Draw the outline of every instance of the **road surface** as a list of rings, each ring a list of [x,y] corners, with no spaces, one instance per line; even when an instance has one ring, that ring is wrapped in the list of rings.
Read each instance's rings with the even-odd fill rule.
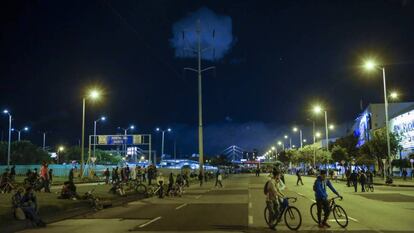
[[[47,228],[26,230],[25,233],[78,233],[82,232],[95,233],[118,232],[245,232],[275,232],[266,227],[263,216],[264,203],[263,186],[267,178],[265,174],[259,177],[250,174],[234,175],[223,181],[224,188],[216,189],[211,182],[201,188],[196,185],[187,190],[183,197],[168,198],[163,199],[151,198],[130,203],[124,206],[107,209],[94,213],[50,224]],[[348,227],[344,229],[340,228],[332,219],[330,222],[332,227],[328,230],[319,229],[310,217],[309,208],[314,200],[312,186],[314,178],[303,177],[304,186],[296,186],[296,176],[286,175],[287,195],[297,197],[298,201],[293,204],[301,210],[303,221],[299,232],[414,232],[414,188],[388,187],[376,187],[375,193],[354,193],[352,188],[346,187],[344,183],[333,183],[338,190],[345,199],[337,202],[347,211],[350,219]],[[277,226],[277,232],[292,232],[282,223]]]

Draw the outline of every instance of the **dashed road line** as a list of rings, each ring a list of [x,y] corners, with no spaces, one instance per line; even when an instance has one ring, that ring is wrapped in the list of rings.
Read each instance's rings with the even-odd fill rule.
[[[161,219],[163,217],[160,216],[158,217],[157,217],[139,226],[139,228],[142,228],[148,225]]]
[[[188,203],[183,203],[183,204],[175,208],[177,210],[178,210],[188,205],[186,204]]]
[[[199,195],[195,197],[195,199],[199,199],[202,195]]]
[[[252,203],[250,201],[248,204],[249,208],[252,208]]]
[[[348,219],[353,220],[351,221],[360,222],[358,220],[352,217],[348,216]]]
[[[253,225],[253,216],[249,215],[248,218],[248,223],[249,225]]]

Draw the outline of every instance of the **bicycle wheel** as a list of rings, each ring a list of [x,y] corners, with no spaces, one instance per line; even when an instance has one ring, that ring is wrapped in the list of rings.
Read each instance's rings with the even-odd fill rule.
[[[300,212],[297,208],[293,206],[289,206],[285,211],[284,216],[284,220],[286,225],[290,230],[294,230],[295,231],[299,229],[301,225],[302,221],[302,218]]]
[[[139,194],[145,194],[147,192],[147,188],[146,186],[142,184],[139,184],[135,186],[135,191]]]
[[[312,219],[317,223],[318,223],[317,207],[316,203],[313,203],[310,208],[310,211]]]
[[[336,221],[342,228],[345,228],[348,224],[348,217],[345,211],[341,206],[337,205],[335,205],[333,209],[333,214]]]
[[[155,192],[156,190],[154,186],[148,186],[147,191],[146,193],[148,197],[151,197],[155,195]]]
[[[374,192],[374,187],[371,183],[370,187],[370,191],[373,192]]]
[[[270,229],[274,229],[277,224],[277,219],[274,217],[273,216],[271,212],[268,207],[265,207],[264,212],[264,217],[266,222]]]

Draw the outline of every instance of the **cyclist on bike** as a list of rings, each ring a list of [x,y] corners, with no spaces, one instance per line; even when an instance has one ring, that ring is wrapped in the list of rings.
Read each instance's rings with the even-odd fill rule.
[[[280,172],[276,170],[272,171],[272,176],[270,180],[266,183],[265,188],[266,200],[266,204],[269,209],[271,216],[269,216],[270,221],[274,221],[273,220],[272,218],[276,218],[279,214],[280,206],[280,199],[283,199],[284,195],[281,191],[281,187],[284,187],[284,183],[282,186],[282,182],[280,179]]]
[[[335,190],[331,183],[329,179],[326,178],[326,170],[321,170],[319,175],[315,181],[313,188],[317,205],[318,225],[320,228],[327,227],[329,228],[330,226],[327,222],[330,213],[330,209],[327,192],[326,191],[326,186],[328,186],[331,190],[334,193],[338,196],[342,198],[339,193]],[[324,214],[324,218],[322,222],[321,221],[321,213],[323,208]]]

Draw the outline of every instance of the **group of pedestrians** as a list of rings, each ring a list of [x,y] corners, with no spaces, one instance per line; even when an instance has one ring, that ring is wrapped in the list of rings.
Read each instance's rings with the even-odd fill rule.
[[[373,172],[369,171],[371,170],[364,171],[366,170],[361,170],[357,172],[356,170],[353,170],[351,174],[350,170],[347,170],[346,172],[347,186],[350,187],[352,183],[353,188],[354,186],[354,191],[357,192],[358,192],[358,182],[361,186],[361,192],[365,192],[366,191],[365,189],[366,185],[372,185],[373,183]]]

